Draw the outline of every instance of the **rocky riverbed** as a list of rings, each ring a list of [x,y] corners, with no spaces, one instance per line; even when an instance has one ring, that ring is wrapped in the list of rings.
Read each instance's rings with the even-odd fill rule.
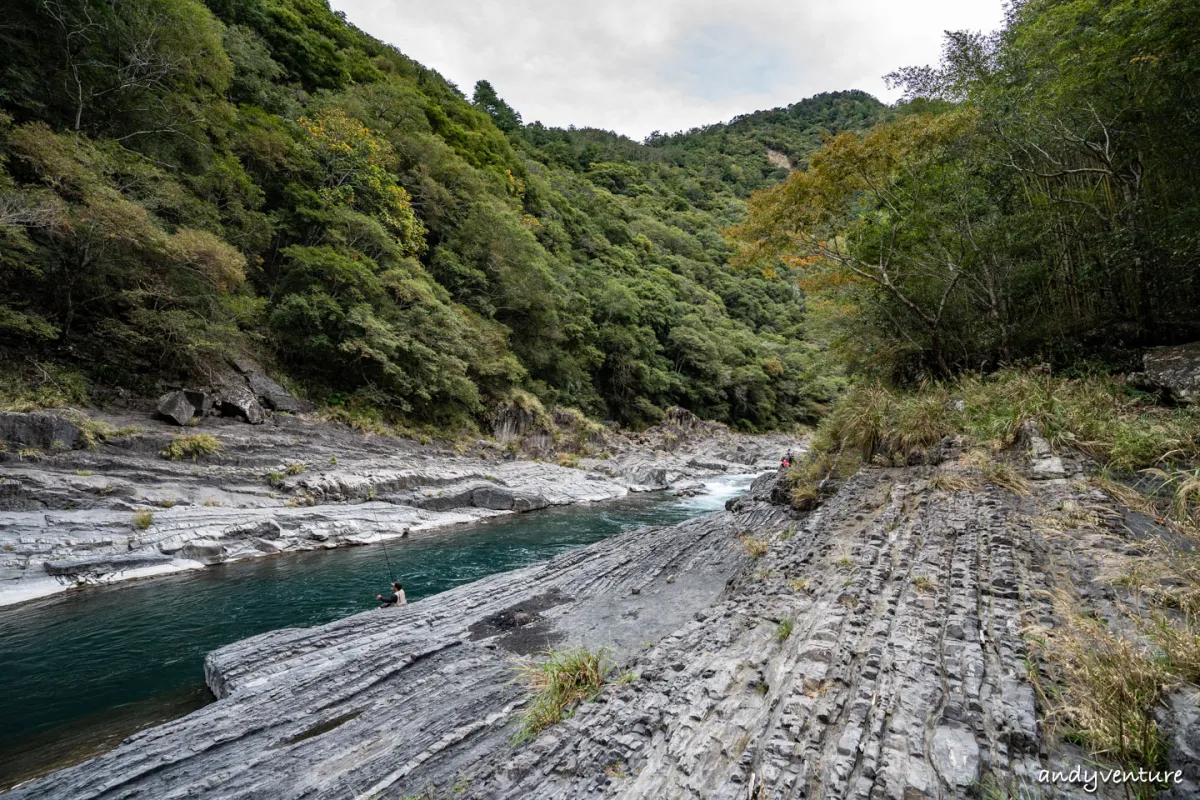
[[[14,603],[74,587],[148,576],[246,558],[370,542],[472,521],[488,516],[619,497],[629,492],[689,487],[702,477],[774,468],[785,449],[800,446],[795,437],[740,435],[677,410],[658,428],[636,435],[608,429],[573,430],[584,421],[568,416],[548,430],[518,411],[500,420],[494,440],[459,441],[454,447],[358,432],[344,426],[278,413],[256,426],[221,417],[195,417],[200,426],[183,428],[152,418],[150,413],[0,413],[0,604]],[[199,434],[213,437],[219,452],[173,460],[162,455],[176,440]]]
[[[939,466],[864,469],[818,510],[803,515],[773,501],[775,477],[767,474],[732,508],[674,526],[630,532],[532,567],[481,580],[396,610],[368,612],[316,628],[278,631],[224,647],[206,659],[207,681],[219,701],[180,720],[136,734],[111,753],[13,790],[13,798],[439,798],[895,798],[1092,796],[1080,785],[1038,783],[1040,771],[1088,766],[1091,757],[1048,726],[1034,680],[1047,681],[1046,666],[1030,643],[1065,624],[1056,598],[1072,596],[1082,612],[1120,626],[1130,608],[1131,592],[1119,579],[1166,532],[1090,486],[1074,458],[1053,461],[1035,441],[1013,466],[1023,478],[1007,488],[982,480],[976,463],[948,447]],[[545,647],[608,646],[621,677],[567,720],[520,745],[511,739],[528,694],[513,678],[514,659]],[[1200,789],[1200,724],[1189,688],[1170,694],[1159,715],[1168,764],[1185,775],[1164,797],[1195,797]],[[1109,785],[1098,796],[1123,798],[1125,786]]]

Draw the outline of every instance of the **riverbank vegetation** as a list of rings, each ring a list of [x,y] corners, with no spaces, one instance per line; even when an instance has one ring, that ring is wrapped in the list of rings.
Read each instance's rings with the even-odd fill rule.
[[[1158,513],[1183,522],[1194,519],[1200,504],[1193,468],[1200,460],[1200,409],[1169,407],[1111,377],[1060,378],[1049,374],[1011,368],[989,376],[969,375],[942,382],[929,382],[914,389],[893,388],[881,383],[862,383],[849,389],[815,431],[808,455],[787,474],[793,498],[800,507],[811,503],[864,463],[891,466],[927,463],[933,456],[929,452],[947,437],[961,437],[959,447],[997,454],[1011,449],[1032,429],[1057,448],[1071,448],[1092,458],[1106,487],[1119,485],[1114,476],[1133,481],[1158,499]],[[934,476],[938,484],[957,490],[963,476]],[[995,459],[978,459],[991,473],[992,480],[1001,476]]]
[[[1194,310],[1200,306],[1200,155],[1192,145],[1200,131],[1200,118],[1195,113],[1200,61],[1195,52],[1197,3],[1028,0],[1011,5],[1006,26],[997,34],[950,34],[940,66],[901,69],[889,77],[908,99],[896,117],[863,133],[847,131],[834,135],[803,169],[751,199],[749,220],[737,229],[741,262],[763,266],[781,261],[795,268],[808,300],[808,328],[823,331],[841,358],[855,370],[902,384],[1027,360],[1073,371],[1088,363],[1131,368],[1141,346],[1185,342],[1200,337]]]
[[[520,725],[514,736],[514,743],[529,740],[546,728],[567,718],[579,704],[595,698],[607,682],[614,666],[607,652],[602,648],[596,651],[580,648],[547,651],[521,661],[516,668],[517,678],[529,686],[530,694],[520,720]]]
[[[469,98],[435,72],[359,31],[319,0],[138,0],[116,4],[90,0],[21,0],[9,9],[0,42],[0,349],[6,406],[78,405],[106,386],[152,395],[159,381],[204,382],[233,352],[270,363],[285,385],[349,416],[405,426],[472,427],[519,391],[633,426],[652,423],[672,404],[751,430],[784,426],[818,415],[838,382],[803,330],[803,299],[787,271],[734,271],[721,230],[744,219],[745,198],[801,165],[827,132],[867,127],[886,114],[882,104],[861,92],[836,93],[686,133],[654,136],[642,143],[602,131],[528,125],[483,81]],[[72,370],[69,391],[52,376]]]

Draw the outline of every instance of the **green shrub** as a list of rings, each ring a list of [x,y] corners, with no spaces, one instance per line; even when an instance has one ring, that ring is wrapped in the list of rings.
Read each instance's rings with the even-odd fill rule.
[[[143,511],[136,513],[133,517],[133,526],[139,530],[147,530],[153,523],[153,514],[149,511]]]
[[[613,666],[604,648],[592,652],[584,647],[566,650],[547,651],[538,657],[523,660],[516,668],[519,679],[531,686],[532,694],[513,741],[518,742],[534,737],[541,731],[567,717],[579,703],[594,698],[606,682]]]
[[[196,463],[202,456],[217,454],[221,452],[223,448],[219,440],[211,434],[188,434],[175,437],[160,454],[163,457],[172,460],[192,459]]]
[[[813,498],[812,483],[830,474],[850,474],[858,461],[892,463],[901,461],[951,435],[962,435],[971,443],[1002,449],[1016,443],[1023,424],[1030,421],[1053,446],[1077,448],[1101,460],[1108,467],[1125,472],[1166,464],[1188,464],[1200,459],[1200,410],[1160,407],[1108,377],[1066,379],[1012,369],[988,377],[966,376],[953,383],[925,385],[908,393],[876,384],[862,384],[849,389],[817,429],[805,460],[792,471],[793,495],[799,502]],[[1013,485],[997,466],[997,477],[1006,484]]]

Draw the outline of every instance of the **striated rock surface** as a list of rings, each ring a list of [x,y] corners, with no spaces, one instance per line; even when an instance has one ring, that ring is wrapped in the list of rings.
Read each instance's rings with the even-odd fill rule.
[[[136,734],[111,753],[9,792],[11,798],[59,798],[306,797],[401,797],[419,792],[405,788],[456,777],[471,767],[511,752],[512,723],[525,693],[513,680],[513,658],[552,645],[608,646],[621,661],[693,620],[716,602],[750,557],[735,537],[740,524],[749,522],[765,530],[781,530],[787,521],[780,509],[764,507],[737,519],[725,512],[670,527],[637,530],[522,570],[494,576],[409,605],[364,613],[317,628],[282,630],[235,644],[212,653],[205,663],[208,683],[220,701],[180,720]]]
[[[74,448],[80,440],[80,431],[76,424],[60,415],[46,412],[21,413],[0,411],[0,442],[8,443],[15,447],[26,447],[47,451]]]
[[[1039,786],[1038,772],[1089,766],[1089,756],[1046,730],[1030,673],[1044,671],[1024,634],[1061,625],[1052,597],[1070,593],[1089,614],[1120,625],[1130,594],[1116,578],[1152,545],[1153,521],[1127,526],[1130,515],[1082,480],[1076,460],[1014,492],[979,481],[975,466],[952,457],[939,467],[864,470],[814,513],[800,517],[770,502],[776,476],[765,475],[729,510],[670,527],[631,532],[522,570],[492,577],[396,610],[369,612],[317,628],[276,631],[217,650],[206,661],[207,681],[220,701],[183,719],[137,734],[104,756],[13,790],[12,798],[440,798],[851,798],[869,800],[987,796],[1124,797],[1124,786],[1110,785],[1091,795],[1080,785]],[[511,673],[513,658],[544,647],[609,646],[623,676],[566,720],[522,745],[511,742],[526,695]],[[1200,723],[1188,689],[1170,695],[1160,717],[1170,765],[1188,778],[1167,796],[1194,796]]]
[[[277,553],[366,543],[392,536],[474,521],[489,516],[620,497],[631,491],[667,488],[678,481],[770,468],[781,438],[737,436],[720,425],[677,446],[670,455],[654,447],[669,431],[651,432],[636,440],[614,433],[607,458],[581,458],[577,469],[543,461],[513,460],[503,446],[487,441],[458,452],[392,437],[367,436],[341,427],[278,415],[256,428],[201,414],[213,404],[211,396],[179,391],[170,396],[187,408],[179,414],[184,421],[202,419],[199,430],[219,440],[221,452],[195,460],[170,461],[159,455],[180,432],[174,425],[140,419],[135,429],[86,450],[77,422],[57,414],[0,414],[0,432],[13,442],[0,456],[0,603],[18,602],[82,584],[103,583]],[[57,447],[27,460],[19,449],[31,443]],[[110,429],[129,428],[129,418],[100,418]]]

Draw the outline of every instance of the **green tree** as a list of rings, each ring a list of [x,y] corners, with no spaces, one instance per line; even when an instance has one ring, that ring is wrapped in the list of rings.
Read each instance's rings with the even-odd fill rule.
[[[498,95],[488,80],[480,80],[475,84],[472,102],[477,107],[489,115],[495,123],[498,128],[506,133],[513,133],[521,127],[522,123],[521,115],[502,99]]]

